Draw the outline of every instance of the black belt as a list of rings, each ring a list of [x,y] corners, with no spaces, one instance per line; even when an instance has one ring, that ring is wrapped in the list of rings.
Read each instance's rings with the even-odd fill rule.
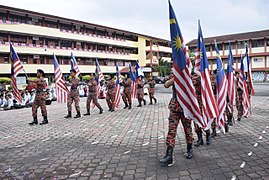
[[[36,93],[37,93],[46,92],[42,90],[37,90]]]

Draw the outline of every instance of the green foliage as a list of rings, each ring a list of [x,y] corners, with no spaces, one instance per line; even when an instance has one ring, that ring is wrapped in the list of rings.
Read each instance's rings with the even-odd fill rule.
[[[164,77],[170,74],[171,72],[171,63],[168,62],[163,60],[164,59],[161,59],[158,68],[157,66],[157,70],[160,74],[160,76]]]
[[[8,83],[8,85],[11,81],[11,79],[6,77],[2,77],[1,79],[0,77],[0,83]]]
[[[86,76],[82,76],[82,80],[86,82],[89,81],[91,76],[89,75],[84,75]]]
[[[33,81],[37,80],[37,77],[29,77],[26,79],[29,79]]]

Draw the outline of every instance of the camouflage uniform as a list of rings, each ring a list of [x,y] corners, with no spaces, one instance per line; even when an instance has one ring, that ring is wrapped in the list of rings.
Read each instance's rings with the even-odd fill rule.
[[[191,124],[192,120],[184,117],[183,109],[182,108],[178,102],[176,96],[176,91],[174,85],[173,86],[173,96],[170,101],[169,106],[170,113],[169,118],[169,125],[168,132],[166,140],[166,145],[169,146],[174,147],[175,145],[175,139],[178,125],[180,120],[181,120],[184,130],[187,144],[192,144],[193,140],[193,137]],[[173,78],[173,75],[172,75],[168,77],[170,78],[169,79]]]
[[[122,95],[123,102],[126,104],[128,100],[129,105],[133,104],[132,103],[131,94],[132,96],[132,90],[131,85],[132,87],[132,82],[130,78],[125,78],[122,83],[124,87]]]
[[[108,90],[107,91],[106,98],[107,104],[109,108],[109,110],[115,110],[115,104],[116,88],[116,84],[114,80],[112,78],[110,81],[109,79],[107,86]]]
[[[238,82],[239,80],[237,77],[236,82],[236,107],[238,112],[238,116],[236,116],[240,119],[243,115],[243,93],[242,89],[238,86]]]
[[[149,90],[150,104],[152,104],[152,99],[156,100],[155,101],[155,104],[157,100],[156,99],[154,96],[155,91],[155,87],[156,83],[154,79],[153,79],[148,82],[149,84]]]
[[[137,88],[137,98],[140,106],[143,100],[145,104],[144,93],[144,88],[143,90],[144,85],[144,82],[142,80],[138,80],[136,84]]]
[[[67,103],[68,111],[72,112],[72,104],[74,100],[75,103],[75,107],[77,112],[80,112],[79,101],[79,92],[77,88],[79,83],[79,80],[76,78],[71,78],[71,88],[69,93],[68,94],[67,99]]]
[[[33,82],[36,84],[36,94],[32,107],[32,115],[33,117],[37,117],[37,110],[40,106],[41,108],[41,112],[43,117],[45,117],[47,116],[46,105],[46,94],[44,90],[47,85],[45,80],[43,79],[45,78],[41,78]]]
[[[92,100],[93,102],[100,110],[102,109],[99,103],[98,104],[97,96],[98,92],[97,94],[97,83],[95,79],[93,77],[88,83],[88,88],[89,86],[88,93],[88,94],[86,106],[87,110],[90,110],[91,102]]]

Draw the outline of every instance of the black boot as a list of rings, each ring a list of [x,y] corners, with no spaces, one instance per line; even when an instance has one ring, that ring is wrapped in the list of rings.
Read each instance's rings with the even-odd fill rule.
[[[103,113],[103,109],[101,108],[99,112],[99,114],[102,114]]]
[[[211,138],[213,138],[218,135],[216,133],[216,128],[212,128],[212,131]]]
[[[241,118],[238,118],[237,121],[241,121]]]
[[[233,126],[232,118],[234,117],[231,116],[227,116],[228,121],[227,119],[227,121],[229,126]]]
[[[48,120],[46,115],[45,117],[44,115],[43,120],[40,124],[41,125],[43,125],[48,124]]]
[[[173,165],[173,148],[171,146],[167,146],[166,154],[164,158],[159,161],[161,164],[165,166],[169,166]]]
[[[193,155],[192,144],[192,143],[188,144],[187,145],[187,153],[185,155],[187,159],[191,159]]]
[[[129,104],[129,108],[127,109],[131,109],[132,108],[132,104]]]
[[[150,105],[154,104],[152,102],[152,98],[150,96],[150,101],[149,105]]]
[[[90,109],[87,109],[87,113],[84,114],[84,116],[90,115]]]
[[[140,104],[136,107],[142,107],[141,102],[138,103]]]
[[[72,116],[71,115],[71,111],[68,111],[68,114],[63,118],[71,118]]]
[[[206,132],[206,144],[209,145],[211,144],[211,138],[210,131],[208,129]]]
[[[77,113],[75,117],[73,118],[80,118],[81,116],[80,111],[77,111]]]
[[[228,133],[229,131],[229,127],[227,123],[225,123],[225,133]]]
[[[201,145],[204,145],[202,134],[203,133],[198,132],[200,133],[196,133],[198,138],[199,139],[195,142],[194,146],[198,146],[197,147]]]
[[[144,101],[144,105],[146,105],[146,100],[144,98],[143,103]]]
[[[31,125],[37,125],[38,124],[38,120],[37,117],[33,117],[33,121],[30,123],[28,124]]]
[[[128,108],[128,103],[126,101],[124,108],[124,109]]]

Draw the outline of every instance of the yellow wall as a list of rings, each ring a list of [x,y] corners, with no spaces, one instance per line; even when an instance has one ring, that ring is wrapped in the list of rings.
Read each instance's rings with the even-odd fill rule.
[[[146,64],[146,39],[142,37],[138,37],[138,58],[140,66],[145,66]]]

